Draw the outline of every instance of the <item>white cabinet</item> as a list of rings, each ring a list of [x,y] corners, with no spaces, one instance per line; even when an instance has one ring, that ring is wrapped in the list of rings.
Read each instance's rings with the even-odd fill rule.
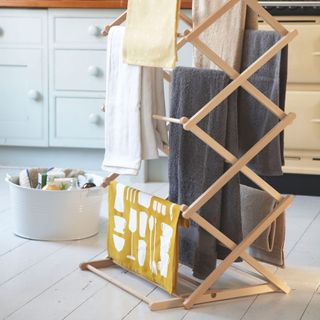
[[[69,147],[104,148],[104,113],[100,110],[104,103],[106,83],[106,38],[101,36],[100,33],[104,26],[112,21],[121,14],[122,10],[66,10],[54,9],[49,11],[49,46],[50,68],[49,77],[50,99],[49,103],[50,115],[50,127],[49,142],[50,146]]]
[[[100,109],[104,102],[106,82],[106,38],[100,35],[101,29],[121,14],[122,10],[112,9],[99,10],[83,9],[50,9],[46,10],[30,9],[0,9],[0,145],[17,146],[32,146],[100,148],[104,148],[104,114]]]
[[[33,12],[29,12],[24,10],[0,10],[0,121],[0,145],[6,145],[29,146],[48,146],[48,97],[47,74],[47,51],[45,34],[47,29],[47,12],[43,10]]]

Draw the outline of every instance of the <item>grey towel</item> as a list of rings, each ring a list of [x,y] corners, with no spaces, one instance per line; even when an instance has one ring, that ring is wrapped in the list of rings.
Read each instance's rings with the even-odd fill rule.
[[[249,251],[252,256],[260,260],[277,266],[284,267],[284,253],[285,229],[285,214],[281,214],[260,236],[250,247]],[[243,185],[240,186],[241,195],[241,212],[243,228],[243,235],[245,236],[273,210],[277,202],[267,193],[263,191]]]
[[[170,184],[169,199],[173,202],[189,205],[229,168],[222,158],[209,147],[190,132],[184,130],[181,125],[171,124],[170,132],[169,180]],[[179,118],[183,116],[190,117],[198,111],[229,83],[227,77],[222,71],[179,67],[174,70],[173,75],[170,117]],[[193,222],[189,229],[180,229],[180,262],[193,268],[194,276],[201,279],[205,278],[215,267],[217,258],[223,259],[229,253],[228,249],[221,247],[213,237]],[[219,192],[202,207],[200,211],[201,216],[214,225],[234,241],[238,243],[242,238],[239,180],[237,175]],[[234,94],[219,106],[199,123],[200,127],[233,153],[237,153],[237,120],[236,95]]]
[[[239,151],[241,156],[244,153],[257,142],[271,129],[278,123],[278,118],[274,115],[243,89],[239,89],[238,101],[239,135]],[[286,47],[251,77],[249,81],[283,110],[285,106],[285,100],[287,77],[287,49]],[[255,157],[249,164],[250,168],[260,175],[271,176],[282,175],[282,170],[281,168],[284,163],[283,148],[283,133],[276,138]],[[249,30],[245,32],[242,65],[242,70],[247,68],[280,39],[280,35],[273,31],[255,31]]]

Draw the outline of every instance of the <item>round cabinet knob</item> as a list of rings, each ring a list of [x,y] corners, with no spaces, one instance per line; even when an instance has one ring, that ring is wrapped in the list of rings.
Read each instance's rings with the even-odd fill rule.
[[[103,104],[100,108],[101,111],[104,112],[106,111],[105,104]]]
[[[100,28],[96,27],[98,26],[90,25],[88,28],[88,34],[92,36],[99,36],[100,34]]]
[[[97,66],[90,66],[89,65],[88,70],[89,75],[94,76],[98,77],[97,76],[99,75],[100,71],[100,70]]]
[[[95,114],[96,113],[91,113],[89,116],[89,122],[92,124],[98,124],[100,120],[100,119],[99,115]]]
[[[33,89],[32,89],[28,91],[28,97],[31,99],[37,101],[35,100],[39,100],[40,96],[40,93],[37,91]]]

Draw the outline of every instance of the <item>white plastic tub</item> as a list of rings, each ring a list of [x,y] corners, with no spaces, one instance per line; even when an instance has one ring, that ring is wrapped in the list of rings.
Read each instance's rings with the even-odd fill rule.
[[[18,185],[18,177],[7,177],[6,180],[8,182],[10,190],[11,210],[13,217],[15,235],[31,239],[44,240],[73,240],[86,238],[97,234],[99,229],[99,220],[102,200],[106,190],[102,188],[79,189],[68,191],[47,191],[25,188]],[[96,180],[102,179],[97,176],[91,176]]]

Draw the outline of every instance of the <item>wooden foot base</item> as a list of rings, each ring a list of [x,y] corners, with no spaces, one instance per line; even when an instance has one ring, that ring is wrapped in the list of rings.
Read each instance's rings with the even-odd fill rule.
[[[80,265],[80,269],[90,271],[129,293],[148,304],[151,311],[156,311],[174,308],[184,307],[186,309],[190,308],[185,304],[190,294],[187,294],[182,296],[178,296],[163,300],[154,301],[136,290],[131,288],[126,284],[108,275],[99,269],[103,268],[107,268],[115,264],[112,259],[106,257],[106,259],[81,263]],[[194,304],[195,305],[225,300],[232,299],[261,294],[276,292],[281,292],[278,288],[270,283],[265,283],[263,284],[236,289],[216,290],[210,290],[198,298]],[[192,284],[199,284],[198,282],[184,275],[178,274],[182,279]]]

